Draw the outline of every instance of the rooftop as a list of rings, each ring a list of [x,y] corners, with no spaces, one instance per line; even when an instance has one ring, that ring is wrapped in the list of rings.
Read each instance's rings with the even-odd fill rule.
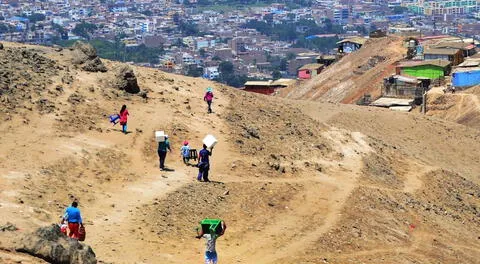
[[[426,49],[424,52],[424,54],[430,54],[447,55],[454,55],[458,53],[460,49],[453,49],[435,48],[429,48],[431,49]]]
[[[302,66],[302,67],[298,69],[301,70],[315,70],[320,68],[324,66],[323,64],[315,63],[310,63],[312,64],[307,64]]]
[[[451,63],[450,61],[444,60],[429,60],[425,61],[409,61],[401,62],[396,66],[401,68],[404,67],[411,67],[427,65],[431,65],[438,66],[444,68],[450,65]]]
[[[353,37],[351,38],[347,38],[342,40],[336,43],[339,44],[345,43],[349,42],[358,44],[363,45],[367,40],[366,38],[360,37]]]
[[[273,80],[265,81],[248,81],[243,85],[246,86],[266,86],[270,87],[281,86],[288,86],[296,82],[295,81],[294,79],[288,79],[282,78],[274,81]]]

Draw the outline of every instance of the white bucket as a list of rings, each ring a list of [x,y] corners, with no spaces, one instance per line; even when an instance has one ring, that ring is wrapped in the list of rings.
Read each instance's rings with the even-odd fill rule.
[[[166,135],[165,135],[164,131],[155,131],[155,138],[157,142],[164,142],[165,140]]]
[[[208,147],[206,148],[211,148],[215,146],[218,141],[217,140],[213,135],[207,135],[203,140],[203,144],[204,144]]]

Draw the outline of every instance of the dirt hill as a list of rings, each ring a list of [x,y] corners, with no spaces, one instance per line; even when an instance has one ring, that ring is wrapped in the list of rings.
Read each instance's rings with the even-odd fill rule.
[[[479,99],[480,93],[480,87],[475,87],[462,91],[457,91],[455,94],[449,93],[444,94],[441,88],[433,89],[428,93],[427,102],[428,115],[442,118],[468,126],[473,128],[480,129],[480,103]]]
[[[395,68],[392,64],[403,58],[406,53],[406,49],[402,45],[402,39],[399,37],[389,36],[389,37],[369,39],[361,49],[357,51],[347,55],[312,79],[304,81],[300,86],[293,87],[281,92],[281,96],[294,99],[320,100],[345,103],[354,103],[366,94],[371,94],[373,98],[381,95],[381,86],[384,78],[395,72]]]
[[[83,66],[71,64],[77,51],[5,43],[5,49],[0,51],[1,100],[0,148],[0,226],[12,222],[20,230],[0,232],[0,263],[43,263],[38,259],[12,251],[19,235],[58,221],[65,207],[74,199],[79,200],[87,230],[87,242],[102,263],[197,263],[203,261],[204,242],[194,239],[197,222],[205,217],[223,218],[228,226],[226,234],[217,241],[220,263],[477,263],[480,256],[480,184],[479,131],[462,125],[432,117],[350,105],[290,100],[247,93],[204,80],[163,73],[153,69],[132,66],[142,93],[133,95],[115,87],[119,63],[102,60],[107,71],[87,72]],[[198,149],[204,136],[211,133],[220,140],[211,157],[211,183],[196,182],[197,168],[183,165],[179,150],[182,142],[187,139]],[[171,136],[173,152],[167,155],[167,165],[175,171],[159,171],[154,130],[164,130]],[[108,123],[108,115],[117,112],[123,103],[129,107],[129,135],[122,134],[119,127]],[[214,88],[214,114],[207,114],[203,93],[208,85]]]

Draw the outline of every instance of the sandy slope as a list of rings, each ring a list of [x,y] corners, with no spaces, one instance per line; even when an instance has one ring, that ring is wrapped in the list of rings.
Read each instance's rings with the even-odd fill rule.
[[[320,100],[347,103],[354,103],[366,94],[371,94],[372,97],[378,97],[381,93],[381,86],[384,78],[395,72],[394,63],[403,58],[406,51],[402,46],[402,38],[390,36],[377,39],[369,39],[365,45],[358,51],[347,55],[339,61],[335,63],[334,67],[329,67],[312,79],[304,81],[300,86],[281,91],[280,95],[284,97],[295,99]]]
[[[480,129],[480,101],[479,99],[480,91],[479,87],[474,87],[463,91],[458,91],[454,94],[448,93],[444,94],[441,88],[433,89],[428,93],[427,102],[428,115],[440,117],[452,121],[471,127],[478,129]]]
[[[10,109],[0,127],[0,191],[0,225],[10,220],[21,229],[15,232],[0,232],[0,248],[12,248],[14,237],[36,227],[56,221],[66,205],[74,198],[79,198],[88,231],[87,240],[102,261],[108,263],[193,263],[202,262],[203,241],[194,240],[196,223],[204,217],[220,217],[228,223],[228,233],[219,239],[217,248],[222,263],[445,263],[475,263],[480,257],[479,246],[480,160],[475,150],[480,149],[478,130],[435,118],[346,105],[296,101],[245,93],[202,80],[167,74],[134,66],[141,88],[148,91],[149,99],[124,94],[109,87],[112,73],[87,73],[69,66],[68,73],[64,68],[49,78],[54,81],[43,90],[31,92],[35,98],[19,99],[15,102],[27,106]],[[206,133],[212,133],[220,140],[212,158],[211,184],[195,182],[196,169],[182,164],[179,155],[180,143],[187,138],[197,149]],[[167,155],[167,164],[174,172],[159,172],[153,135],[155,129],[163,129],[171,136],[174,153]],[[125,103],[130,109],[129,134],[125,136],[107,122],[106,117]],[[207,85],[214,85],[215,95],[214,114],[207,115],[201,97]],[[69,65],[70,51],[56,52],[42,47],[45,56],[55,60],[58,65]],[[38,113],[43,104],[35,103],[37,97],[50,100],[56,108],[48,113]],[[28,257],[1,250],[0,261],[13,261]],[[72,84],[61,83],[65,73],[73,76]],[[70,100],[72,94],[80,94],[81,102]],[[62,85],[64,93],[54,93],[56,85]],[[118,63],[106,62],[108,68],[113,69]],[[32,74],[37,82],[44,77]]]

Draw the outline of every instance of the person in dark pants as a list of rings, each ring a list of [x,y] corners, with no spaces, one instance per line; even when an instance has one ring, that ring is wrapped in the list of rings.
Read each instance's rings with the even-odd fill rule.
[[[200,151],[198,156],[199,160],[198,169],[199,167],[199,172],[197,178],[198,181],[202,181],[202,177],[204,182],[209,182],[208,174],[209,172],[209,158],[212,154],[213,148],[209,151],[206,146],[207,145],[203,144],[203,149]]]
[[[206,101],[208,106],[208,113],[212,113],[212,111],[211,106],[214,95],[213,94],[213,90],[210,86],[208,89],[207,87],[207,91],[204,97],[204,101]]]
[[[160,162],[160,164],[159,166],[161,170],[165,170],[165,161],[167,153],[167,150],[171,152],[172,152],[169,141],[168,137],[166,135],[165,140],[166,141],[160,142],[159,141],[158,148],[158,154]]]

